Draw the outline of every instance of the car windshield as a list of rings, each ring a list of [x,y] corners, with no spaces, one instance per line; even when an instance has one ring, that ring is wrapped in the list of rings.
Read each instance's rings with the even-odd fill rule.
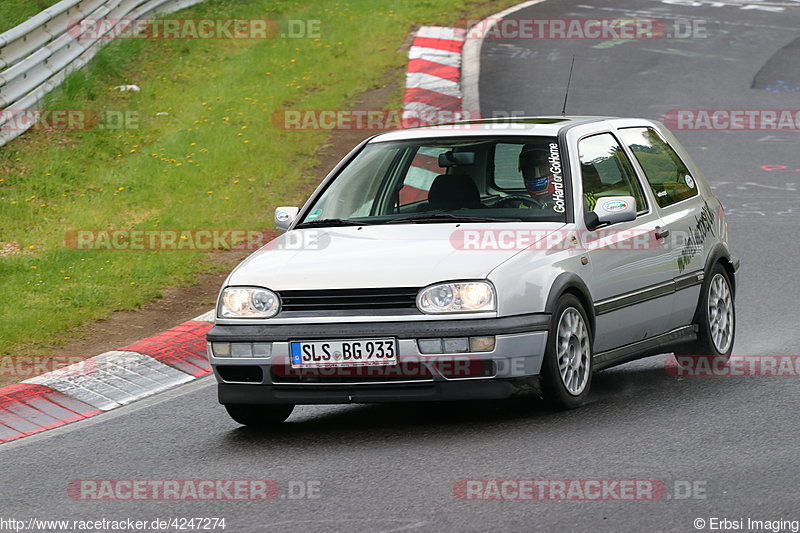
[[[475,221],[509,222],[514,221],[537,222],[565,222],[565,181],[562,176],[560,148],[555,137],[525,137],[492,139],[432,139],[368,144],[338,175],[325,189],[306,213],[299,226],[464,222]]]

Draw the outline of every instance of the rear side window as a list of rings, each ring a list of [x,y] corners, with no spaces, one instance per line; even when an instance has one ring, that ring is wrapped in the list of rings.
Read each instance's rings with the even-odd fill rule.
[[[615,137],[609,133],[603,133],[582,139],[578,145],[585,206],[588,210],[592,210],[598,198],[613,196],[631,196],[636,200],[637,212],[647,211],[647,205],[639,182],[634,173],[630,162]]]
[[[696,182],[686,166],[674,150],[653,128],[621,128],[619,132],[624,142],[630,148],[643,170],[659,206],[665,207],[692,197],[698,194]]]

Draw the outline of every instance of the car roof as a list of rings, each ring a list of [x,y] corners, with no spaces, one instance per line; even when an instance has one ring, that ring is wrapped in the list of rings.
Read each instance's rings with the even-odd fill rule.
[[[562,129],[579,124],[615,119],[618,117],[598,116],[524,116],[487,119],[467,120],[441,124],[396,130],[378,135],[371,139],[370,143],[449,137],[468,137],[515,136],[556,136]]]

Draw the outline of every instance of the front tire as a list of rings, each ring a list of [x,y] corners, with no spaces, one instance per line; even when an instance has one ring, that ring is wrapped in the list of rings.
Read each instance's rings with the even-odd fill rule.
[[[295,405],[258,405],[236,404],[226,404],[225,407],[229,415],[232,419],[240,424],[252,427],[273,427],[278,426],[286,420],[291,414]]]
[[[592,334],[587,316],[580,301],[574,295],[566,294],[559,299],[552,317],[541,374],[543,395],[546,401],[558,408],[571,409],[579,407],[585,403],[591,385],[593,368]]]

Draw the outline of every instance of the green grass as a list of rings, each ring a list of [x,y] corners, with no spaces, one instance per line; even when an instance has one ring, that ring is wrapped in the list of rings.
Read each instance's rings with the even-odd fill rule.
[[[65,233],[71,229],[185,229],[192,228],[269,229],[275,205],[299,205],[314,185],[307,178],[316,162],[314,154],[328,134],[320,131],[285,131],[272,125],[273,112],[282,109],[337,109],[349,107],[363,91],[393,80],[401,88],[402,68],[395,68],[396,80],[385,79],[390,67],[403,67],[408,55],[398,48],[416,24],[452,24],[460,18],[490,14],[514,2],[481,3],[481,10],[471,11],[477,0],[412,0],[400,2],[301,0],[216,0],[195,6],[173,17],[313,19],[322,20],[320,39],[122,41],[104,48],[86,72],[74,73],[46,104],[51,109],[88,109],[102,117],[108,111],[131,111],[139,113],[138,128],[124,130],[98,129],[64,132],[29,132],[0,150],[0,242],[18,244],[21,251],[0,259],[0,353],[22,353],[73,334],[80,325],[119,309],[135,309],[159,296],[163,288],[191,283],[195,273],[219,270],[219,264],[200,252],[81,251],[64,246]],[[141,87],[140,93],[112,91],[113,86],[134,83]]]
[[[24,21],[56,3],[59,0],[0,0],[0,34],[20,24]]]

